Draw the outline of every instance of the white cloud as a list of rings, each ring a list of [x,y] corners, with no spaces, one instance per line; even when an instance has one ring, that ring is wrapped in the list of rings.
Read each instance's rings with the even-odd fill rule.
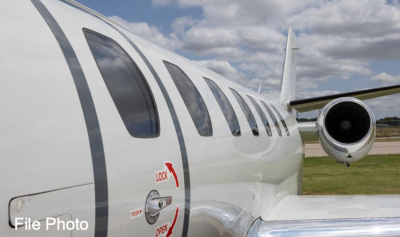
[[[303,89],[316,88],[319,86],[316,83],[310,80],[304,79],[306,80],[303,80],[297,81],[296,86],[297,89]]]
[[[396,34],[400,29],[400,11],[398,7],[386,4],[386,0],[367,0],[363,1],[353,0],[340,1],[304,0],[277,1],[271,0],[251,0],[247,1],[235,0],[169,0],[169,4],[173,2],[181,8],[190,7],[202,7],[204,18],[195,20],[188,16],[177,18],[172,25],[175,33],[182,37],[182,49],[200,56],[238,63],[240,65],[246,64],[257,68],[281,39],[282,41],[268,60],[258,76],[270,78],[274,80],[280,79],[281,72],[276,72],[277,67],[280,71],[282,67],[283,52],[281,49],[285,47],[285,36],[288,25],[293,25],[295,30],[301,30],[298,34],[298,44],[300,48],[298,55],[298,78],[305,89],[308,85],[314,88],[318,81],[334,79],[348,79],[355,75],[370,75],[374,72],[368,68],[370,60],[391,59],[400,58],[400,48],[395,46],[400,39],[400,34]],[[157,1],[153,0],[155,5],[161,5]]]
[[[324,1],[318,0],[288,0],[284,1],[268,0],[249,0],[245,1],[239,0],[176,0],[180,7],[191,7],[195,6],[203,8],[204,17],[210,24],[219,25],[240,27],[241,26],[258,25],[262,26],[271,21],[282,21],[282,17],[292,14],[307,7],[319,5]]]
[[[193,26],[196,22],[197,21],[193,20],[191,16],[185,16],[177,18],[176,18],[172,24],[172,28],[177,35],[183,36],[185,33],[185,29],[188,27]]]
[[[298,43],[301,49],[298,55],[299,79],[323,79],[339,78],[346,79],[356,74],[369,75],[373,73],[368,67],[371,60],[392,59],[400,59],[400,49],[397,45],[400,39],[400,34],[395,33],[400,31],[400,10],[396,2],[389,4],[384,0],[348,0],[344,1],[300,0],[277,1],[273,0],[251,0],[247,1],[235,0],[153,0],[154,5],[162,5],[174,3],[181,8],[190,7],[202,7],[204,18],[195,22],[189,17],[181,17],[176,19],[172,26],[177,35],[183,36],[183,49],[201,56],[213,57],[220,60],[227,60],[240,63],[254,63],[259,65],[273,47],[284,35],[288,25],[293,25],[295,29],[300,30],[298,37]],[[280,60],[271,60],[267,63],[275,67],[280,66]],[[276,54],[282,55],[282,51],[278,50]]]
[[[153,5],[158,6],[165,6],[169,5],[173,3],[173,0],[151,0]]]
[[[384,72],[380,74],[372,77],[368,80],[373,81],[380,82],[384,84],[400,84],[400,75],[395,75],[393,76],[388,74]]]
[[[207,54],[207,52],[211,52],[220,49],[227,49],[231,48],[236,49],[238,48],[237,38],[235,33],[228,29],[217,28],[211,27],[195,26],[186,32],[183,43],[183,48],[186,50],[195,52],[201,54]]]
[[[298,14],[294,15],[290,21],[293,22],[298,29],[304,29],[311,30],[315,33],[322,35],[337,36],[341,38],[357,37],[378,37],[391,32],[398,30],[400,25],[396,23],[400,17],[400,13],[398,8],[388,5],[386,0],[366,0],[362,1],[354,0],[350,0],[340,1],[336,0],[334,1],[329,1],[317,8],[309,8]]]
[[[352,76],[361,76],[367,80],[381,82],[385,84],[399,84],[400,75],[390,75],[383,73],[376,76],[369,63],[381,60],[400,60],[400,18],[400,7],[397,0],[389,3],[385,0],[288,0],[284,1],[268,0],[152,0],[153,5],[159,7],[170,5],[181,8],[197,7],[203,9],[201,19],[194,19],[190,16],[178,17],[171,25],[171,34],[163,34],[156,26],[150,26],[146,23],[128,22],[117,17],[113,19],[138,34],[164,47],[193,54],[202,59],[198,63],[243,84],[268,56],[265,65],[260,68],[248,86],[257,90],[260,80],[264,80],[263,91],[269,90],[274,91],[279,90],[286,36],[288,26],[292,25],[297,35],[297,44],[300,49],[297,53],[297,87],[300,91],[299,98],[306,95],[310,97],[318,94],[335,93],[339,91],[318,91],[318,82],[333,83],[347,83],[353,87],[357,86]],[[307,94],[300,90],[311,90]],[[352,90],[347,87],[342,90]],[[275,51],[270,54],[276,45]]]
[[[396,58],[399,54],[390,47],[383,49],[390,41],[396,42],[397,36],[391,35],[393,29],[397,29],[400,21],[397,17],[400,11],[392,6],[386,5],[383,0],[368,0],[364,3],[355,0],[339,1],[326,1],[312,0],[292,1],[288,2],[267,0],[253,0],[249,1],[229,0],[214,1],[208,0],[175,0],[180,7],[191,7],[195,6],[203,8],[204,18],[193,23],[190,19],[178,19],[173,26],[175,31],[182,36],[182,49],[204,57],[210,57],[218,60],[238,63],[239,69],[251,74],[270,53],[280,40],[282,40],[263,67],[257,74],[251,83],[250,87],[255,88],[259,81],[255,78],[265,78],[272,81],[280,81],[285,43],[285,33],[289,24],[302,31],[298,34],[298,44],[300,48],[298,55],[298,84],[300,88],[316,88],[319,82],[334,79],[348,79],[355,75],[370,75],[374,73],[369,67],[369,61],[385,57]],[[265,89],[276,89],[273,84],[265,83]],[[371,29],[378,32],[373,33]]]
[[[400,106],[399,108],[400,100],[400,95],[391,95],[393,96],[388,96],[377,98],[370,100],[366,100],[365,102],[371,109],[375,114],[377,119],[383,118],[386,117],[391,117],[395,116],[399,117],[400,111]]]
[[[323,96],[332,95],[340,93],[339,91],[335,90],[328,90],[318,91],[300,90],[296,90],[296,99],[303,99],[317,97]]]
[[[241,72],[236,68],[231,65],[228,61],[208,60],[201,60],[199,61],[193,61],[196,63],[200,65],[218,73],[224,76],[229,79],[239,82],[239,83],[246,78],[246,75],[242,72]]]
[[[142,22],[129,22],[117,16],[111,16],[110,19],[117,23],[136,34],[161,46],[168,49],[175,50],[179,48],[180,48],[181,43],[177,36],[173,33],[169,34],[171,35],[166,36],[162,33],[161,33],[157,27],[148,25],[148,23]]]

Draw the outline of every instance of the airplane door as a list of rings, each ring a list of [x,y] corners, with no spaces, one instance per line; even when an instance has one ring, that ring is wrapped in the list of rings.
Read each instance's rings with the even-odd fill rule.
[[[113,197],[120,197],[122,201],[119,210],[120,222],[109,223],[109,225],[118,225],[124,236],[153,236],[158,237],[181,236],[183,231],[185,204],[185,183],[181,147],[174,122],[164,94],[155,78],[144,61],[131,44],[134,44],[121,37],[118,41],[90,30],[83,30],[89,46],[99,70],[98,79],[100,81],[98,90],[104,90],[103,96],[97,99],[101,130],[104,141],[105,156],[115,160],[118,168],[109,170],[119,174],[107,174],[110,175],[119,176],[120,188],[109,191],[110,199],[110,205],[120,205],[113,203]]]

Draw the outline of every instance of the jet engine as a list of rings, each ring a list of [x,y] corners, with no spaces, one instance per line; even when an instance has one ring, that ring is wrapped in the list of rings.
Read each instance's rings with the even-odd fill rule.
[[[368,106],[358,99],[345,97],[334,100],[327,104],[323,109],[317,120],[318,136],[322,146],[326,153],[333,158],[339,163],[345,163],[348,167],[351,162],[358,161],[367,155],[371,148],[374,142],[376,133],[376,120],[374,114],[368,107]]]

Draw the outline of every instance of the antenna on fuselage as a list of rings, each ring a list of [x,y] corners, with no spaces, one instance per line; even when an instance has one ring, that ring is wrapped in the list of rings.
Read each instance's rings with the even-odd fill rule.
[[[245,88],[247,85],[256,74],[259,70],[265,63],[270,56],[281,42],[285,36],[286,35],[283,35],[279,42],[276,45],[272,50],[261,64],[248,80],[244,85]],[[261,87],[262,82],[262,78],[261,81],[260,85]],[[259,94],[260,92],[260,88],[259,89]]]
[[[260,78],[260,83],[258,91],[258,94],[260,94],[261,89],[263,80],[264,79]]]

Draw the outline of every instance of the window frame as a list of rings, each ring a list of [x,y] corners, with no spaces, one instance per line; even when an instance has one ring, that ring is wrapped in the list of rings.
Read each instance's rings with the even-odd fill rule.
[[[265,128],[267,134],[271,137],[272,135],[272,130],[269,124],[268,118],[267,118],[265,114],[262,110],[261,108],[253,97],[249,95],[246,96],[250,99],[250,100],[255,108],[261,119]],[[263,119],[264,118],[267,123],[265,125]]]
[[[149,84],[147,79],[140,68],[136,63],[128,52],[115,40],[107,36],[87,28],[82,28],[84,35],[84,37],[88,45],[88,47],[92,55],[100,74],[112,100],[124,125],[130,135],[135,138],[147,139],[152,138],[158,138],[161,133],[161,125],[158,108],[156,98],[155,100],[154,94],[150,85]],[[134,135],[130,130],[120,111],[119,107],[116,102],[112,93],[111,92],[103,73],[98,63],[94,53],[91,47],[88,39],[85,34],[86,32],[109,40],[122,50],[123,54],[124,52],[132,64],[137,70],[137,71],[141,76],[143,80],[142,80],[144,84],[148,90],[149,94],[148,94],[154,106],[154,115],[156,120],[157,128],[157,132],[152,135]]]
[[[216,82],[208,78],[204,77],[203,77],[210,90],[218,104],[223,114],[229,128],[233,136],[237,137],[241,136],[241,129],[240,124],[235,111],[230,101],[226,95],[218,85]],[[235,135],[234,130],[231,129],[231,126],[228,120],[228,118],[225,114],[221,106],[222,101],[218,100],[216,96],[211,88],[210,83],[209,85],[208,81],[214,85],[220,91],[222,96],[227,100],[227,107],[230,107],[231,111],[233,111],[234,116],[238,127],[237,133]]]
[[[197,131],[200,136],[205,137],[212,137],[214,133],[213,128],[211,117],[206,103],[198,88],[196,86],[192,80],[185,72],[182,68],[175,64],[171,62],[164,60],[163,59],[163,63],[176,88],[190,116]],[[210,122],[209,126],[210,128],[210,134],[208,134],[204,135],[200,133],[199,128],[196,124],[191,111],[187,105],[184,99],[178,86],[175,81],[174,77],[171,74],[168,69],[167,64],[174,66],[179,69],[188,80],[190,84],[194,85],[193,86],[197,92],[206,110],[208,119]]]
[[[242,111],[245,116],[247,121],[248,121],[249,126],[254,136],[258,137],[259,135],[259,130],[257,122],[254,115],[249,106],[241,94],[236,90],[232,88],[229,88],[231,91],[236,100],[241,108]],[[255,123],[255,126],[256,130],[251,126],[251,122],[248,118],[246,114],[245,109],[244,109],[239,101],[239,99],[241,100],[250,112],[250,114],[253,119]],[[236,96],[235,94],[236,92]]]
[[[282,133],[281,128],[279,124],[278,120],[269,107],[264,101],[261,101],[261,102],[271,118],[274,124],[279,135],[280,136],[282,136]]]
[[[282,124],[285,129],[287,136],[291,136],[290,135],[286,122],[283,117],[279,112],[274,105],[271,104],[271,106],[275,111],[277,113],[280,120]]]

